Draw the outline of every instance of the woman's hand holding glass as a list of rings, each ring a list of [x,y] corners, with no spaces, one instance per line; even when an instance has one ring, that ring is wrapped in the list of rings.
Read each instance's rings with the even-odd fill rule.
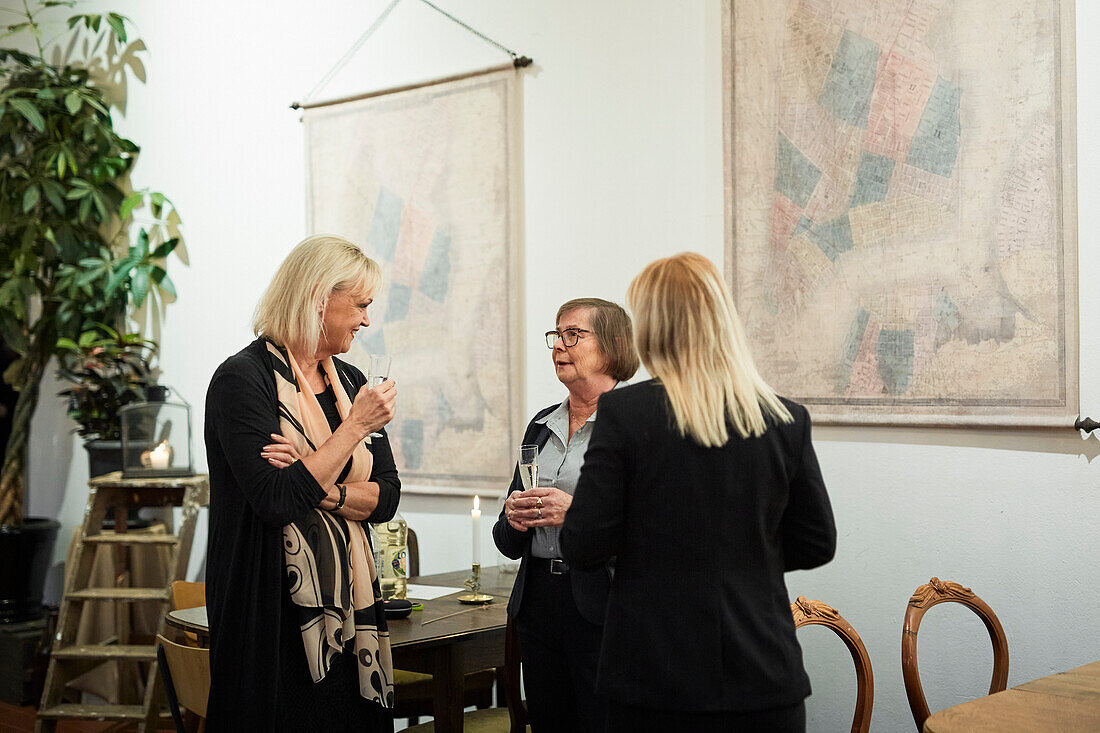
[[[572,500],[571,495],[553,486],[542,486],[523,491],[513,491],[505,501],[505,517],[511,526],[521,532],[533,527],[550,527],[561,526]]]
[[[395,414],[396,387],[394,381],[387,380],[372,388],[368,385],[364,385],[355,396],[351,409],[347,417],[347,421],[351,422],[363,432],[364,437],[379,430],[390,422]]]

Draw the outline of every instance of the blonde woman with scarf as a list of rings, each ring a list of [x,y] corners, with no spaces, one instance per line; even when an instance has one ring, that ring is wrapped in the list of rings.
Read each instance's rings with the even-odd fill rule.
[[[396,389],[392,380],[370,390],[361,371],[335,357],[349,350],[356,331],[370,325],[368,310],[382,280],[379,266],[352,243],[335,236],[311,236],[299,244],[280,266],[258,306],[253,325],[258,339],[223,363],[214,374],[207,394],[205,433],[211,488],[206,594],[211,634],[211,689],[207,730],[392,731],[393,685],[389,640],[366,524],[385,521],[395,515],[401,487],[384,427],[394,416]]]

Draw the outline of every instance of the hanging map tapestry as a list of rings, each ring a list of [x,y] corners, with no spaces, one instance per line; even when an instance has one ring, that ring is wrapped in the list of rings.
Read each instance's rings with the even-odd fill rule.
[[[358,243],[383,268],[384,284],[370,309],[371,327],[360,332],[345,358],[367,373],[371,353],[392,355],[391,375],[398,387],[397,415],[387,429],[401,476],[406,485],[505,488],[513,464],[512,449],[522,432],[519,329],[521,300],[517,195],[517,71],[509,69],[462,77],[305,110],[308,231],[338,234]]]
[[[1073,0],[735,0],[725,0],[724,23],[727,239],[726,268],[760,371],[778,391],[804,403],[820,422],[1007,425],[1071,425],[1078,408],[1076,184]]]

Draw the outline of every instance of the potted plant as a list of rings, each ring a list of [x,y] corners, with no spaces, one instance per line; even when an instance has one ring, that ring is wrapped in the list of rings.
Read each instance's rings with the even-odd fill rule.
[[[44,574],[58,526],[54,520],[23,518],[29,431],[41,381],[51,357],[72,354],[67,345],[103,323],[121,334],[135,314],[152,321],[175,292],[164,261],[179,244],[179,216],[163,194],[147,190],[131,192],[128,179],[140,148],[115,130],[111,110],[124,104],[127,70],[144,79],[139,53],[145,45],[127,38],[125,18],[115,13],[74,15],[67,21],[74,36],[64,49],[54,47],[50,61],[42,42],[44,14],[75,3],[53,1],[24,6],[25,20],[8,26],[6,34],[33,39],[34,51],[0,47],[0,337],[19,357],[4,371],[3,379],[19,393],[0,473],[0,557],[6,558],[0,573],[0,621],[38,613]],[[83,59],[71,60],[77,50],[83,51]]]
[[[85,439],[84,447],[88,452],[91,477],[122,469],[120,408],[129,403],[146,399],[148,388],[156,384],[158,370],[151,367],[150,362],[157,350],[156,342],[143,338],[138,332],[122,333],[104,324],[97,324],[96,329],[81,333],[77,341],[63,337],[57,342],[60,351],[58,375],[74,385],[58,394],[68,399],[67,415],[79,424],[75,431]]]

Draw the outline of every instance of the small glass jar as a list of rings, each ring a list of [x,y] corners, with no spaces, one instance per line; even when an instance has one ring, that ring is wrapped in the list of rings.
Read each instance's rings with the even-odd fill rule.
[[[177,396],[172,402],[167,399],[170,389],[162,385],[154,385],[146,388],[146,401],[130,403],[120,409],[123,467],[122,478],[168,478],[194,475],[191,441],[191,409],[188,403]]]

